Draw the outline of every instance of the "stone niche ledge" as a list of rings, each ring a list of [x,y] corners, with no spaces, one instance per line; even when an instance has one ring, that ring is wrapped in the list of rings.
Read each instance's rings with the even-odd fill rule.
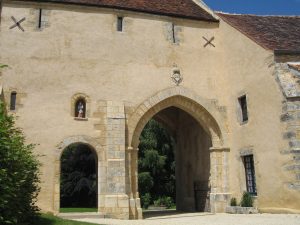
[[[226,209],[226,213],[233,214],[256,214],[258,213],[258,209],[254,207],[249,207],[233,206],[227,206]]]
[[[88,118],[86,118],[74,117],[74,120],[79,121],[88,121]]]

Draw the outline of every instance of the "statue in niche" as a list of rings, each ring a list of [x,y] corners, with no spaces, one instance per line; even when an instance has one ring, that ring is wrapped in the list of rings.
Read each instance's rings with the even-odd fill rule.
[[[75,112],[75,116],[79,118],[85,118],[85,101],[82,99],[81,99],[77,101],[76,106]]]

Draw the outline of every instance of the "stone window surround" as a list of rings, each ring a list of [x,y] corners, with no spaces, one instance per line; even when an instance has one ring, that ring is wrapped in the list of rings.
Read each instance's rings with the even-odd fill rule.
[[[19,109],[23,107],[22,101],[25,96],[26,98],[27,94],[22,92],[16,88],[9,88],[5,90],[4,91],[4,98],[6,103],[9,103],[5,105],[7,106],[6,107],[8,111],[8,112],[12,113],[16,113],[20,110]],[[11,93],[15,93],[13,92],[17,93],[16,101],[15,110],[10,110],[10,107]]]
[[[49,9],[49,7],[43,5],[40,5],[36,6],[32,9],[30,14],[32,15],[29,19],[29,21],[32,25],[34,29],[34,31],[38,31],[38,32],[42,31],[50,26],[49,17],[50,17],[51,9]]]

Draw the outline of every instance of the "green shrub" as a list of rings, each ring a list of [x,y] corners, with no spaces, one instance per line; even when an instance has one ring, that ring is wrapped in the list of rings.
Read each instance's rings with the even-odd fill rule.
[[[39,163],[33,154],[34,145],[29,145],[25,144],[25,138],[21,130],[15,127],[14,118],[5,113],[5,108],[2,102],[0,102],[0,224],[31,224],[36,215],[37,215],[38,209],[35,204],[39,190]]]
[[[231,206],[237,206],[237,199],[235,198],[231,198],[230,205]]]
[[[145,209],[148,209],[149,205],[150,207],[151,201],[151,197],[150,193],[147,193],[141,196],[142,207]]]
[[[162,196],[164,197],[161,197],[154,201],[154,205],[157,207],[165,206],[167,209],[171,208],[176,204],[172,201],[174,200],[170,197]]]
[[[251,194],[247,192],[244,192],[242,197],[240,205],[243,207],[253,207],[253,200]]]

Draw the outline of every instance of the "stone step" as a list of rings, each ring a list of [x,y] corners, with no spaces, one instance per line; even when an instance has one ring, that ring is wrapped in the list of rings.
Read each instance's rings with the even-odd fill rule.
[[[93,212],[85,212],[81,213],[59,213],[57,216],[64,219],[77,219],[94,218],[105,218],[105,215],[103,213]]]

